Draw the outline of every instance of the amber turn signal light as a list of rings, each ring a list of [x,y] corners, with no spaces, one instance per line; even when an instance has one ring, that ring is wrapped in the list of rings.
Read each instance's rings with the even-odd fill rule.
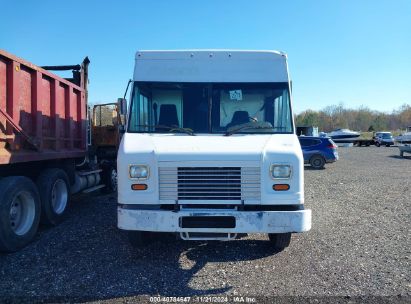
[[[272,188],[274,189],[272,190],[279,191],[286,191],[290,189],[290,185],[288,184],[274,184]]]
[[[131,187],[132,190],[146,190],[147,188],[147,184],[132,184]]]

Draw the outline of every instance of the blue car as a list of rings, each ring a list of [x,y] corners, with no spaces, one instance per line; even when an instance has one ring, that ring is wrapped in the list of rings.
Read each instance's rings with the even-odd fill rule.
[[[299,139],[302,148],[304,159],[304,164],[309,164],[315,169],[323,169],[326,163],[330,163],[334,162],[338,160],[338,156],[337,145],[333,142],[331,138],[327,137],[318,137],[304,136],[300,136]]]

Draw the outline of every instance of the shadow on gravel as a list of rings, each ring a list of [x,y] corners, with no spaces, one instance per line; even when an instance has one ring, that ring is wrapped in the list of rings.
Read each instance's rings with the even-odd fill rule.
[[[304,170],[311,171],[320,171],[325,170],[328,168],[326,167],[325,167],[321,169],[316,169],[309,165],[305,165],[304,168]]]
[[[207,263],[225,263],[254,260],[277,254],[269,241],[244,239],[227,242],[189,242],[177,240],[171,235],[165,235],[142,249],[135,249],[130,246],[126,234],[116,228],[116,201],[111,197],[103,196],[81,198],[73,205],[66,221],[54,228],[42,230],[36,241],[26,248],[16,253],[0,255],[0,302],[10,300],[53,302],[77,302],[134,297],[145,295],[181,296],[209,295],[223,293],[232,289],[221,279],[215,279],[213,273],[203,274],[199,273]]]
[[[205,289],[195,289],[190,286],[190,282],[203,268],[208,263],[225,263],[241,261],[249,261],[263,258],[278,253],[268,241],[254,240],[237,240],[229,242],[209,241],[186,241],[176,240],[174,235],[167,235],[143,249],[134,249],[134,254],[135,262],[139,263],[143,263],[150,266],[156,265],[157,271],[146,275],[151,278],[148,281],[148,286],[152,284],[157,285],[155,292],[164,295],[183,295],[187,296],[220,294],[229,291],[232,287],[226,286],[217,288]],[[148,293],[152,294],[153,290],[146,289],[142,294]],[[204,282],[203,286],[210,286],[208,282]],[[186,262],[182,263],[182,258]]]
[[[388,157],[396,159],[411,159],[411,156],[406,156],[405,154],[402,158],[400,155],[392,155],[388,156]]]

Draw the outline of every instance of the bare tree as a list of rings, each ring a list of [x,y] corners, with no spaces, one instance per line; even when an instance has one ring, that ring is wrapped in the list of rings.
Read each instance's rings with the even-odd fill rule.
[[[341,104],[328,106],[319,111],[316,111],[309,109],[300,113],[295,117],[297,125],[302,126],[318,126],[321,131],[325,131],[327,132],[337,128],[348,128],[360,131],[368,131],[369,129],[380,130],[394,130],[403,129],[408,126],[411,126],[411,105],[407,104],[403,104],[399,109],[393,111],[390,114],[372,110],[366,106],[362,105],[356,109],[345,108],[344,103],[339,103]]]

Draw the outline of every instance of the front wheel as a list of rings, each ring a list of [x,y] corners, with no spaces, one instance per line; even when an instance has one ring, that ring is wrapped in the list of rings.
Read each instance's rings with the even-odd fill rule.
[[[32,241],[37,231],[40,219],[40,198],[35,184],[28,178],[20,176],[13,176],[4,178],[0,180],[0,251],[11,252],[17,251]]]
[[[310,165],[315,169],[323,169],[325,165],[325,160],[322,156],[318,155],[314,155],[310,160]]]
[[[60,169],[54,168],[44,170],[39,176],[37,180],[37,185],[40,193],[42,214],[41,219],[42,223],[50,226],[54,226],[60,223],[65,217],[69,199],[70,189],[69,181],[66,173]]]
[[[378,147],[380,147],[380,143],[378,141],[375,145]]]
[[[274,234],[268,234],[268,236],[270,241],[273,245],[275,249],[282,250],[290,245],[291,237],[291,233],[278,233]]]

